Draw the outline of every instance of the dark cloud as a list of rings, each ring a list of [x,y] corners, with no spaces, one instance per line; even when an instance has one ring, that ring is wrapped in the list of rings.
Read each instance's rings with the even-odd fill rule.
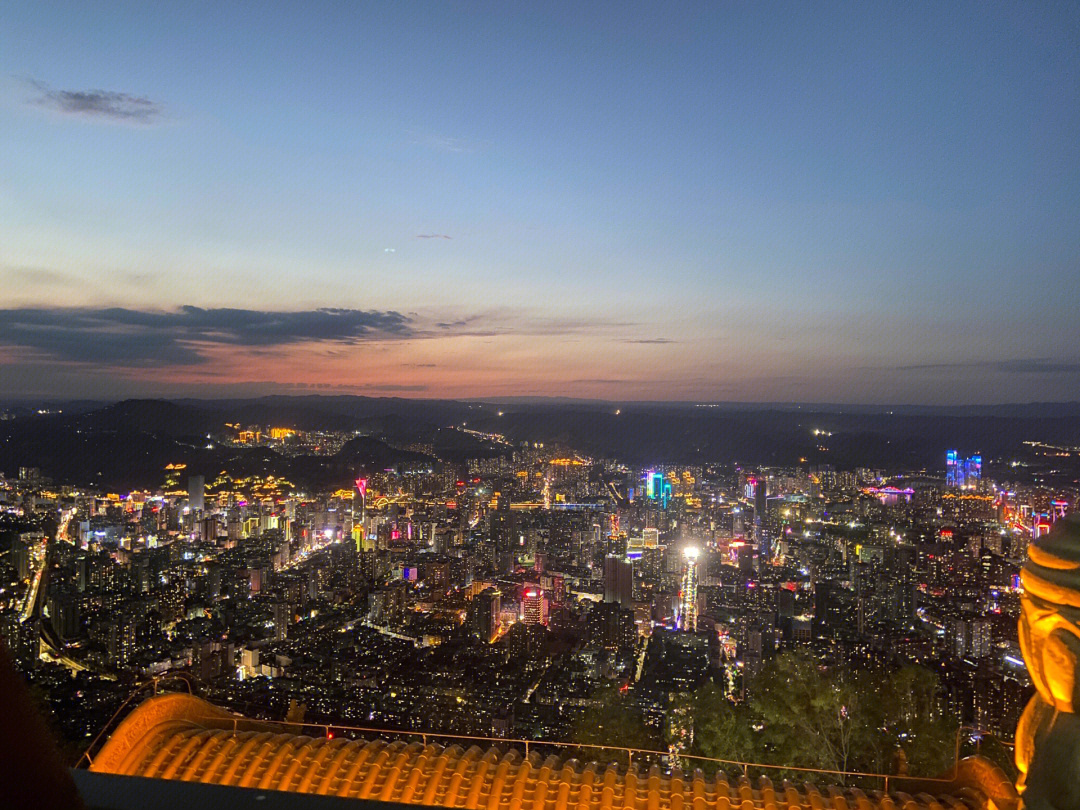
[[[1080,362],[1058,361],[1047,359],[1038,359],[1034,360],[1008,360],[995,363],[996,369],[1002,373],[1013,374],[1025,373],[1044,374],[1080,373]]]
[[[428,390],[429,386],[425,384],[395,384],[389,383],[385,384],[371,383],[349,387],[353,390],[359,390],[383,392],[420,392]]]
[[[152,123],[159,119],[163,111],[162,105],[147,98],[122,92],[99,90],[77,91],[55,89],[43,82],[31,79],[26,82],[40,94],[31,101],[35,104],[51,109],[61,114],[131,123]]]
[[[647,339],[628,339],[622,342],[630,344],[653,345],[660,345],[676,343],[677,341],[665,338],[651,338]]]
[[[1044,358],[1019,359],[992,361],[976,361],[952,363],[918,364],[899,366],[898,370],[906,372],[915,371],[989,371],[1005,374],[1069,374],[1080,373],[1080,361],[1066,361]]]
[[[330,308],[288,312],[230,309],[209,309],[187,306],[173,312],[136,310],[123,308],[36,308],[0,310],[0,345],[35,350],[64,361],[132,366],[149,365],[193,365],[206,361],[199,348],[214,344],[262,348],[316,341],[329,341],[350,344],[366,340],[410,337],[413,333],[409,318],[397,312]]]
[[[450,240],[454,237],[444,234],[437,234],[433,233],[431,234],[418,234],[416,238],[427,239],[441,239]]]

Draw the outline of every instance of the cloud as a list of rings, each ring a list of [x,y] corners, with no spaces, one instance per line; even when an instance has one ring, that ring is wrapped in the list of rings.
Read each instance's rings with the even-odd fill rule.
[[[107,120],[117,122],[148,124],[157,121],[163,113],[163,107],[151,99],[122,92],[99,90],[78,91],[55,89],[44,82],[32,79],[25,81],[39,93],[30,102],[66,115]]]
[[[359,390],[385,392],[420,392],[428,390],[429,386],[424,384],[365,383],[365,384],[345,386],[354,390]]]
[[[899,366],[898,370],[903,372],[922,371],[989,371],[1008,375],[1025,374],[1080,374],[1080,361],[1059,360],[1046,358],[1033,358],[990,361],[973,361],[950,363],[916,364]]]
[[[647,339],[627,339],[621,342],[629,344],[652,345],[663,345],[676,343],[677,341],[665,338],[649,338]]]
[[[464,328],[477,320],[476,316],[471,317],[449,322],[436,322],[435,326],[440,329],[447,330]]]
[[[1034,360],[1013,360],[999,361],[993,365],[998,371],[1008,374],[1071,374],[1080,373],[1080,362],[1058,361],[1047,359],[1036,359]]]
[[[138,310],[122,308],[33,308],[0,310],[0,346],[31,349],[63,361],[131,366],[164,365],[194,365],[207,361],[201,349],[214,345],[266,348],[308,342],[326,341],[350,344],[376,339],[399,339],[413,336],[411,319],[397,312],[331,308],[286,312],[183,306],[177,311]]]
[[[14,284],[22,285],[59,286],[71,284],[74,278],[71,274],[45,268],[29,267],[2,267],[0,271],[0,276],[5,277]]]
[[[450,236],[445,234],[418,234],[416,238],[425,239],[444,239],[449,240],[454,238]]]

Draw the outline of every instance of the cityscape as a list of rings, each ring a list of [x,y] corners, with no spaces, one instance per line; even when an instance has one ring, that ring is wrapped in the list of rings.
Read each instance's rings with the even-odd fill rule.
[[[0,809],[387,810],[387,805],[481,810],[1080,810],[1080,4],[1074,2],[825,2],[388,0],[165,4],[11,0],[0,8],[0,730]]]
[[[7,436],[47,429],[61,440],[95,436],[108,443],[156,441],[176,449],[178,458],[120,491],[54,480],[43,467],[21,466],[3,478],[3,638],[70,755],[78,760],[138,683],[179,674],[208,701],[246,716],[373,729],[637,748],[665,753],[666,767],[683,756],[716,756],[844,771],[889,772],[898,751],[927,777],[950,764],[954,739],[988,752],[1009,769],[1008,742],[1034,689],[1019,646],[1020,570],[1029,547],[1076,507],[1080,447],[1020,440],[1008,454],[941,448],[936,467],[837,466],[826,460],[843,441],[835,413],[804,416],[808,458],[771,465],[723,461],[645,465],[593,456],[558,440],[542,442],[496,432],[494,425],[520,426],[530,407],[461,402],[473,420],[425,430],[307,429],[290,420],[263,425],[190,406],[172,406],[169,428],[143,433],[138,422],[165,404],[133,401],[72,414],[7,411]],[[857,757],[822,749],[789,763],[750,714],[778,680],[786,685],[807,662],[834,677],[910,678],[925,697],[921,713],[904,717]],[[713,724],[726,713],[747,723],[747,733],[718,751]],[[655,414],[592,405],[605,420],[677,418],[679,411]],[[326,458],[337,475],[307,473],[304,485],[288,478]],[[193,436],[181,432],[196,419],[215,427]],[[708,714],[693,707],[712,700]]]

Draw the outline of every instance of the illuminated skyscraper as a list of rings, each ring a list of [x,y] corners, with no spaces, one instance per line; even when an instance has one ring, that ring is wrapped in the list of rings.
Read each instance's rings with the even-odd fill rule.
[[[522,595],[521,603],[522,609],[522,620],[525,625],[529,626],[538,624],[546,626],[548,622],[548,601],[542,589],[535,585],[526,585]]]
[[[982,457],[980,453],[969,457],[960,457],[957,450],[949,450],[946,454],[946,486],[951,488],[966,489],[977,489],[981,480]]]
[[[699,550],[694,547],[689,547],[684,550],[685,566],[680,593],[680,601],[677,625],[680,630],[692,632],[697,632],[697,614],[698,560]]]
[[[958,451],[954,450],[949,450],[946,454],[946,486],[951,487],[957,486],[958,476]]]
[[[659,471],[648,471],[645,478],[646,482],[645,490],[648,498],[660,504],[661,508],[666,508],[672,492],[670,484],[665,480],[664,473]]]
[[[355,489],[352,499],[352,534],[358,552],[364,550],[363,545],[365,537],[366,509],[367,478],[360,477],[355,480]],[[357,511],[357,503],[359,499],[359,515]]]
[[[974,489],[978,488],[981,478],[981,472],[982,462],[981,455],[975,455],[964,459],[964,480],[963,487],[967,489]]]

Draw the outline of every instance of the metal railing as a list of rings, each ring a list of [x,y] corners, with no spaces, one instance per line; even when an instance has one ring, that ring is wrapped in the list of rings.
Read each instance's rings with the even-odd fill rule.
[[[385,739],[405,737],[418,738],[425,747],[434,742],[484,743],[505,748],[522,749],[526,758],[536,749],[552,748],[573,753],[581,750],[608,751],[626,755],[628,768],[633,766],[635,756],[640,760],[682,760],[720,767],[731,767],[748,779],[752,770],[814,774],[847,780],[852,779],[881,781],[885,793],[889,791],[890,781],[914,781],[925,783],[950,784],[959,776],[961,744],[965,733],[971,738],[976,737],[977,751],[983,737],[990,737],[1010,748],[1015,744],[999,738],[984,729],[972,726],[961,726],[956,731],[954,761],[947,776],[928,777],[893,773],[879,773],[764,763],[712,757],[701,755],[615,745],[460,734],[455,733],[372,727],[305,721],[259,719],[229,711],[226,716],[190,717],[192,721],[205,721],[208,726],[221,728],[223,723],[231,723],[231,733],[236,734],[242,731],[241,725],[274,726],[297,729],[297,734],[317,735],[328,739],[351,734]],[[89,764],[93,762],[89,747],[83,757]],[[156,694],[159,678],[153,684]],[[104,734],[104,728],[91,746]],[[121,705],[113,719],[124,709]],[[190,692],[190,680],[183,678],[187,684]],[[134,694],[124,704],[129,703]]]
[[[76,769],[82,767],[84,760],[88,766],[93,765],[93,757],[92,753],[106,733],[112,729],[114,724],[124,710],[136,697],[152,687],[155,695],[159,693],[159,688],[162,683],[174,680],[183,682],[189,694],[193,694],[193,678],[185,672],[179,671],[162,674],[137,686],[127,697],[97,734],[74,765]]]
[[[958,726],[955,734],[954,760],[947,776],[926,777],[895,773],[891,774],[765,763],[712,757],[696,754],[615,745],[472,735],[453,733],[359,726],[298,720],[269,720],[252,717],[223,709],[227,716],[192,717],[214,725],[231,722],[233,734],[239,733],[241,724],[267,725],[298,729],[298,735],[310,729],[331,740],[339,733],[387,738],[411,737],[419,739],[424,746],[436,741],[478,743],[522,749],[527,759],[532,750],[548,748],[574,753],[583,750],[615,752],[626,755],[628,769],[633,766],[635,756],[646,761],[683,760],[719,767],[726,766],[736,769],[749,779],[750,770],[815,774],[832,777],[880,780],[885,791],[889,790],[890,780],[903,780],[947,784],[954,781],[959,773],[962,743],[966,733],[969,742],[974,741],[977,756],[981,751],[982,740],[986,737],[1007,748],[1015,748],[1015,743],[1001,738],[985,729],[969,725]],[[193,680],[186,672],[168,672],[137,686],[97,734],[74,767],[92,766],[98,744],[136,697],[150,689],[157,695],[162,684],[172,681],[181,681],[189,694],[193,694]]]

